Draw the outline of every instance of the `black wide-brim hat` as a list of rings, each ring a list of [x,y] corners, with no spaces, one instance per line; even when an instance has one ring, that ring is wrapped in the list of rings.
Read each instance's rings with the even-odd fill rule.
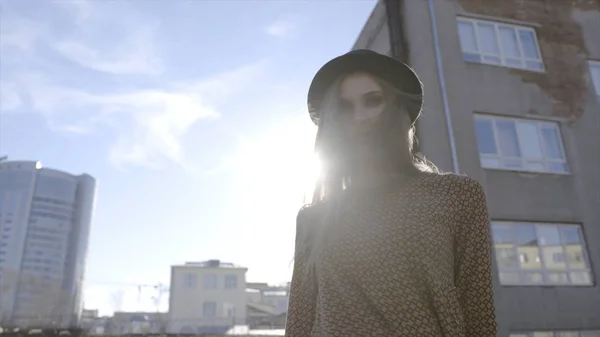
[[[408,111],[413,125],[419,116],[423,102],[423,86],[416,73],[413,69],[404,63],[391,57],[370,50],[362,49],[358,49],[347,53],[331,60],[321,67],[314,77],[309,88],[308,97],[308,108],[310,116],[314,123],[317,124],[319,119],[320,106],[329,87],[339,78],[344,75],[359,71],[368,73],[384,80],[401,92],[408,94],[421,96],[421,99],[417,109],[412,109]]]

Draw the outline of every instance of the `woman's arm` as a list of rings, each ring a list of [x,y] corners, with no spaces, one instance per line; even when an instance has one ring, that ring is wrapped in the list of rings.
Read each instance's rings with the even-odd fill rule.
[[[307,209],[304,209],[299,212],[297,217],[295,247],[294,264],[290,289],[289,302],[285,330],[285,337],[307,337],[311,335],[315,316],[316,298],[316,285],[314,281],[314,275],[307,273],[307,261],[309,252],[307,231],[307,227],[310,222],[306,218]]]
[[[463,212],[464,220],[461,224],[457,234],[456,269],[456,286],[459,292],[459,299],[463,313],[467,337],[497,337],[497,329],[492,286],[491,252],[490,231],[487,207],[485,196],[482,186],[474,180],[467,179],[464,186],[466,193],[463,203],[464,207]]]

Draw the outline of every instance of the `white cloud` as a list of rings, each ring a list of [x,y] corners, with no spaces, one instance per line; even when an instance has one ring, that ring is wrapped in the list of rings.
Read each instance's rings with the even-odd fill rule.
[[[72,40],[60,41],[52,44],[52,48],[68,59],[80,65],[94,70],[118,75],[135,74],[148,74],[153,75],[162,73],[164,69],[162,61],[154,47],[152,35],[152,31],[147,27],[140,27],[129,33],[126,39],[120,43],[103,50],[94,48],[83,42]]]
[[[39,37],[43,35],[44,27],[42,23],[17,15],[7,15],[6,13],[2,13],[2,18],[0,21],[0,50],[3,54],[8,48],[14,48],[21,52],[26,51],[32,51]]]
[[[265,32],[269,35],[280,38],[289,36],[293,32],[295,27],[289,20],[279,19],[265,28]]]
[[[18,92],[15,84],[13,83],[0,82],[0,111],[6,111],[13,110],[17,108],[22,104],[22,100]]]
[[[186,85],[180,84],[175,89],[151,89],[137,90],[121,93],[92,93],[82,90],[51,85],[42,77],[38,75],[26,74],[21,77],[20,83],[29,96],[34,109],[43,114],[54,131],[77,133],[89,133],[100,124],[112,127],[117,133],[117,137],[109,153],[109,159],[115,166],[123,168],[127,165],[140,165],[152,168],[159,168],[166,160],[185,165],[185,153],[180,142],[192,125],[201,120],[218,118],[219,114],[215,109],[212,102],[208,100],[207,93],[213,93],[212,99],[221,98],[213,94],[219,91],[222,96],[233,93],[236,87],[241,90],[239,83],[251,83],[262,66],[262,62],[255,66],[247,66],[203,80],[192,82]],[[123,120],[131,121],[132,128],[123,128]],[[229,87],[230,92],[222,92],[221,88]]]
[[[78,29],[67,37],[49,42],[50,47],[66,58],[82,66],[98,71],[117,75],[140,74],[156,75],[164,72],[164,67],[160,52],[156,45],[155,36],[158,29],[157,22],[147,17],[142,17],[126,3],[115,2],[71,1],[69,2],[59,2],[57,6],[67,12]],[[101,35],[97,33],[99,29],[103,31]]]
[[[66,11],[72,16],[75,23],[76,24],[81,26],[82,25],[91,18],[94,12],[97,8],[92,1],[86,0],[80,0],[76,1],[60,1],[55,3],[55,5],[60,7]]]
[[[141,18],[139,13],[115,2],[72,1],[51,4],[68,15],[68,20],[81,29],[58,35],[51,19],[37,23],[29,21],[17,13],[3,13],[3,17],[12,18],[3,22],[1,35],[2,47],[17,48],[17,53],[2,54],[18,61],[23,55],[22,51],[27,51],[27,62],[15,62],[22,68],[10,68],[10,78],[3,78],[1,85],[1,107],[4,112],[22,106],[30,107],[27,111],[39,113],[46,119],[49,129],[54,132],[77,134],[91,134],[109,129],[114,137],[107,158],[117,167],[124,168],[130,165],[140,165],[157,169],[168,162],[174,162],[188,168],[185,152],[182,146],[182,139],[194,124],[202,120],[219,118],[216,108],[220,102],[255,82],[264,71],[265,62],[248,65],[206,78],[181,81],[177,83],[163,82],[160,87],[146,87],[134,84],[122,91],[117,87],[105,87],[101,89],[97,85],[91,85],[92,89],[67,86],[61,73],[47,73],[40,69],[53,69],[53,61],[43,56],[48,47],[81,66],[111,75],[118,75],[114,78],[126,83],[128,74],[160,74],[164,69],[156,38],[158,26],[151,18]],[[94,77],[86,74],[92,84]]]

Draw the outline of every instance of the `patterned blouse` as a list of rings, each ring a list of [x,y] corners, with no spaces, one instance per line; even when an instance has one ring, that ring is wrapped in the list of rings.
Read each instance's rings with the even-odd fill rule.
[[[333,337],[412,336],[491,337],[497,334],[493,297],[490,254],[490,232],[485,197],[481,184],[471,179],[460,175],[424,173],[402,188],[388,188],[361,201],[339,215],[337,222],[324,232],[323,247],[319,252],[314,275],[306,272],[308,251],[306,242],[311,243],[311,226],[319,225],[319,206],[309,206],[300,211],[297,218],[296,249],[285,335],[289,337]]]

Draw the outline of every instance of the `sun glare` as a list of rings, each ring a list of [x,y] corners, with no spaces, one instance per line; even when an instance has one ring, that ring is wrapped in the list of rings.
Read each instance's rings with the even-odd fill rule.
[[[319,160],[313,151],[314,137],[316,130],[314,125],[307,124],[311,122],[306,117],[307,121],[299,121],[293,120],[285,124],[281,124],[251,141],[246,143],[242,152],[243,163],[240,167],[245,177],[247,186],[259,200],[270,200],[283,208],[292,207],[296,209],[307,201],[310,201],[316,182],[320,175],[320,167]]]
[[[317,155],[311,153],[310,159],[306,161],[305,174],[305,181],[303,185],[305,186],[304,190],[305,198],[308,202],[311,199],[314,189],[317,183],[321,176],[321,164],[319,159]]]

